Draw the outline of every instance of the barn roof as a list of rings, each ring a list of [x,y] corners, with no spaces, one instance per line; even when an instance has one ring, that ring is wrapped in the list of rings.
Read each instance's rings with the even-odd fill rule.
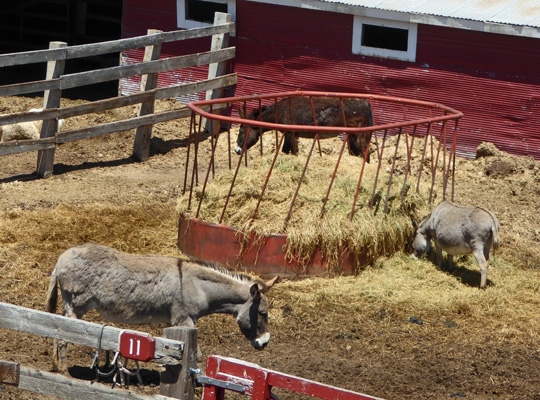
[[[406,0],[253,0],[270,3],[353,14],[369,17],[401,20],[410,22],[444,26],[481,31],[540,38],[540,0]]]
[[[540,27],[540,1],[534,0],[491,0],[487,1],[483,0],[428,0],[323,0],[330,2],[335,2],[372,8],[377,9],[421,15],[423,14],[435,16],[457,18],[476,21],[525,26]]]

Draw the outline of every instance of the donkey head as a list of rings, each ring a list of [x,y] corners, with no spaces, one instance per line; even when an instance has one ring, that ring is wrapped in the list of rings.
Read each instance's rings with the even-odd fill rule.
[[[414,240],[412,245],[413,251],[412,257],[416,258],[420,256],[429,252],[431,248],[431,236],[427,228],[429,223],[430,215],[421,220],[418,224],[411,218],[415,232]]]
[[[253,347],[258,350],[262,350],[268,343],[270,339],[270,334],[268,331],[268,301],[266,297],[263,293],[269,290],[277,280],[278,276],[263,284],[255,283],[250,288],[250,296],[248,300],[238,308],[236,315],[236,320],[242,333],[250,340]]]
[[[263,128],[246,124],[241,124],[240,126],[238,135],[235,147],[235,151],[238,155],[242,154],[244,147],[244,143],[246,150],[250,148],[256,144],[260,137],[262,133],[262,129]],[[260,109],[256,109],[250,114],[246,115],[243,110],[239,110],[240,118],[244,119],[259,120],[261,112],[262,112],[267,108],[264,106]],[[246,140],[246,134],[247,136],[247,143]]]

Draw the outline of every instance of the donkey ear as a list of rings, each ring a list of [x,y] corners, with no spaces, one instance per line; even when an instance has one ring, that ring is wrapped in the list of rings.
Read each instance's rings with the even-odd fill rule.
[[[413,217],[412,215],[410,216],[412,224],[415,230],[418,228],[418,224],[417,223]]]
[[[273,285],[279,281],[279,276],[277,276],[264,283],[264,286],[261,288],[260,289],[262,293],[264,293],[268,291]]]
[[[245,115],[246,115],[243,109],[241,108],[240,107],[238,111],[240,118],[245,119]]]
[[[250,294],[254,301],[255,300],[259,300],[261,297],[261,292],[257,283],[256,283],[252,285],[250,289]]]

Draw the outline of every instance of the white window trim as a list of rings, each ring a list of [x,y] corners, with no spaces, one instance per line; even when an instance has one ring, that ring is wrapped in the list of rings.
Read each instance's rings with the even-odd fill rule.
[[[213,26],[213,23],[208,23],[202,22],[186,19],[185,10],[185,0],[177,0],[177,27],[185,29],[197,28]],[[232,22],[236,22],[236,0],[211,0],[212,2],[228,4],[227,5],[228,10],[227,13],[232,15]]]
[[[354,15],[352,50],[353,54],[401,60],[413,62],[416,61],[417,33],[417,24],[399,21],[365,17]],[[365,24],[394,28],[409,30],[407,51],[402,51],[362,46],[362,25]]]

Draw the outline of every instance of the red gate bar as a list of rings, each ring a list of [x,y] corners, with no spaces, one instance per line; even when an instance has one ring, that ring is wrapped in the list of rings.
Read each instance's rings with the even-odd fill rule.
[[[383,400],[379,398],[351,391],[271,370],[263,368],[255,364],[235,359],[216,356],[209,356],[207,362],[206,373],[209,377],[219,381],[243,386],[243,393],[251,396],[251,400],[268,400],[272,399],[271,391],[273,387],[279,388],[317,398],[328,400]],[[210,383],[205,383],[202,400],[223,400],[225,396],[225,385],[214,385]]]

